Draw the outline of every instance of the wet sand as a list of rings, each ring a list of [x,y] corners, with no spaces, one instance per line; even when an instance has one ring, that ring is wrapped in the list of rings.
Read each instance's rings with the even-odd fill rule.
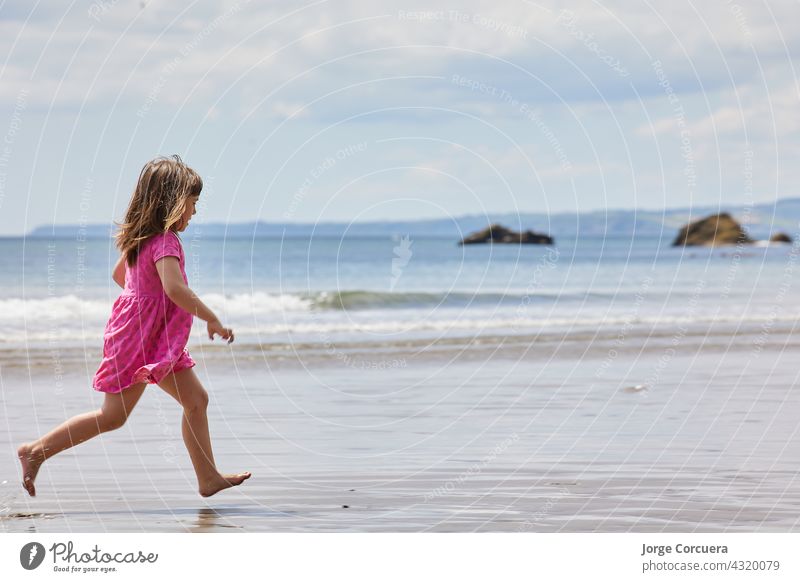
[[[16,445],[101,402],[102,396],[88,388],[95,360],[65,366],[58,388],[50,365],[0,367],[0,407],[4,420],[0,434],[0,531],[13,532],[353,531],[662,532],[799,531],[800,505],[797,367],[793,336],[772,331],[766,343],[745,336],[709,341],[706,336],[662,336],[617,346],[609,339],[532,350],[533,345],[497,350],[484,344],[450,350],[355,350],[349,365],[331,355],[274,360],[237,356],[237,351],[195,350],[198,374],[211,394],[209,414],[217,464],[224,471],[252,471],[253,477],[243,485],[206,500],[198,496],[191,466],[180,436],[180,408],[156,386],[149,387],[128,424],[47,461],[37,479],[37,498],[28,498],[19,483]],[[401,360],[405,365],[382,370],[356,366]]]

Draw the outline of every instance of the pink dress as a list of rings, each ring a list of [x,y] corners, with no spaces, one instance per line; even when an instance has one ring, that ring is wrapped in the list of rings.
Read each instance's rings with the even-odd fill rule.
[[[178,257],[183,280],[188,283],[185,271],[185,258],[180,240],[175,232],[169,231],[152,237],[143,243],[135,265],[126,269],[124,290],[114,303],[104,334],[103,360],[93,380],[93,389],[108,393],[118,393],[134,384],[141,383],[159,383],[166,375],[195,366],[186,348],[194,316],[179,307],[166,296],[154,263],[165,256]]]

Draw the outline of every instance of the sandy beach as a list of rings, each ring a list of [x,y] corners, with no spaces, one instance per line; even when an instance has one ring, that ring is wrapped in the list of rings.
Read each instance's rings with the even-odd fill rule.
[[[628,329],[623,342],[615,334],[517,336],[385,345],[338,345],[336,350],[242,347],[195,346],[196,370],[211,395],[209,416],[217,463],[223,471],[250,470],[254,477],[243,486],[204,500],[195,491],[194,474],[180,436],[180,408],[156,386],[149,386],[128,424],[47,461],[37,480],[37,498],[28,498],[19,483],[15,446],[75,414],[99,405],[102,397],[88,387],[96,362],[92,350],[62,353],[57,386],[49,353],[31,351],[23,362],[6,354],[0,372],[4,425],[0,435],[0,530],[7,532],[384,531],[417,532],[797,532],[800,509],[798,467],[796,339],[791,326],[747,329],[729,327],[671,330]]]

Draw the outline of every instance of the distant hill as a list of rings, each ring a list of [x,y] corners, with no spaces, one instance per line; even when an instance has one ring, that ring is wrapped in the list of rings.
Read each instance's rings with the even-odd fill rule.
[[[800,221],[800,198],[785,198],[772,203],[759,204],[747,207],[741,205],[711,206],[657,210],[613,210],[576,213],[557,213],[550,215],[542,213],[497,213],[489,215],[466,215],[452,219],[433,219],[413,221],[290,223],[264,222],[191,224],[183,236],[226,237],[307,237],[311,235],[338,237],[344,234],[354,237],[401,235],[440,237],[458,240],[468,233],[485,228],[489,223],[499,223],[515,230],[532,229],[555,237],[594,236],[665,236],[670,239],[686,222],[725,210],[742,224],[754,239],[767,239],[775,230],[794,232]],[[79,231],[79,225],[66,224],[62,225],[43,225],[35,228],[26,236],[40,238],[75,238]],[[91,224],[82,226],[87,238],[102,238],[111,236],[111,225]]]

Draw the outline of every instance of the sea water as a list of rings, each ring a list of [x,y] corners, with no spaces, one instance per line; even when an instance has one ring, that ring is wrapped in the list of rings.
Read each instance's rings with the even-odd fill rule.
[[[237,332],[237,343],[324,343],[330,341],[392,342],[412,338],[522,334],[555,331],[618,330],[642,325],[653,329],[727,322],[738,329],[795,324],[800,304],[793,275],[798,257],[791,245],[702,248],[674,248],[666,238],[590,237],[557,240],[555,245],[458,245],[455,240],[439,238],[207,238],[196,236],[183,239],[187,274],[191,288]],[[81,344],[99,346],[112,303],[120,291],[110,276],[118,254],[110,240],[0,238],[0,322],[7,332],[0,340],[0,347],[9,348]],[[203,324],[195,321],[195,340],[202,340]]]

